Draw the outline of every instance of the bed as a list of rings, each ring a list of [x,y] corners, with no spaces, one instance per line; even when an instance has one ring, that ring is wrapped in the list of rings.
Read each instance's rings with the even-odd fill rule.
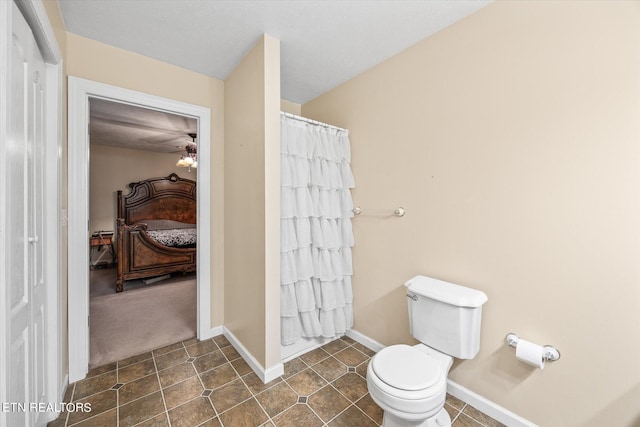
[[[196,272],[196,243],[197,227],[196,182],[172,174],[167,177],[153,178],[129,184],[130,190],[129,195],[123,195],[122,191],[117,191],[117,269],[116,292],[123,292],[125,280],[141,279],[165,275],[176,272]]]

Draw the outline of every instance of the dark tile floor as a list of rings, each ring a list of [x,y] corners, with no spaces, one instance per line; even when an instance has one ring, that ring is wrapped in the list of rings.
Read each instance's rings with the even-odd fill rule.
[[[286,363],[284,376],[264,385],[223,335],[203,341],[189,340],[93,369],[87,378],[69,386],[65,402],[91,403],[91,412],[64,413],[56,420],[49,423],[50,427],[80,426],[115,427],[133,426],[212,427],[216,426],[235,427],[245,426],[286,427],[364,427],[381,425],[383,412],[368,395],[365,377],[367,365],[374,352],[347,337],[342,337]],[[455,427],[492,427],[503,425],[448,394],[446,406]]]

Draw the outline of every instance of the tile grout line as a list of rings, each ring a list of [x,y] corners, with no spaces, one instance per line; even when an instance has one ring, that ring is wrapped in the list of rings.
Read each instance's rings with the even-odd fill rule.
[[[80,420],[76,422],[73,424],[69,425],[68,422],[69,415],[68,414],[65,422],[65,426],[73,427],[102,415],[114,409],[116,409],[116,417],[118,413],[117,410],[118,406],[117,405],[117,399],[116,401],[116,407],[99,413]],[[103,391],[108,391],[111,389],[109,389]],[[85,397],[81,399],[85,399],[87,397]],[[116,395],[117,397],[117,393],[116,391]],[[100,393],[96,393],[94,394],[98,394]]]
[[[452,424],[458,419],[463,412],[464,409],[467,405],[467,403],[464,403],[460,409],[459,408],[458,412],[454,418],[453,420],[452,418]]]
[[[252,394],[252,398],[256,401],[259,406],[267,416],[268,420],[261,424],[262,425],[266,423],[266,422],[270,422],[271,424],[275,425],[270,415],[266,410],[262,404],[256,397],[256,396],[251,389],[249,389]]]
[[[298,398],[293,404],[279,412],[273,417],[271,418],[276,418],[280,415],[287,411],[297,404],[300,396],[298,394],[285,379],[282,375],[280,378],[282,378],[282,383],[284,383]],[[275,421],[274,423],[273,421],[274,426],[276,425]]]
[[[372,356],[369,355],[360,350],[359,348],[355,347],[357,341],[347,345],[346,349],[341,350],[332,355],[334,358],[347,366],[347,372],[342,374],[341,376],[337,378],[329,384],[340,394],[346,398],[350,403],[351,401],[347,396],[335,387],[333,386],[333,382],[347,374],[351,372],[349,369],[351,366],[347,365],[335,357],[336,354],[351,347],[366,357],[366,359],[362,361],[354,367],[353,373],[357,374],[361,378],[366,381],[366,377],[362,376],[358,371],[357,373],[357,368],[365,363],[369,363]],[[339,414],[327,423],[327,425],[341,414],[347,410],[352,406],[355,406],[357,410],[363,414],[369,419],[376,425],[379,423],[371,417],[359,407],[358,407],[356,403],[363,399],[369,393],[367,388],[367,393],[359,398],[346,408]]]
[[[465,414],[465,415],[472,419],[482,426],[485,427],[489,427],[487,426],[489,425],[484,422],[477,419],[470,414],[466,413]],[[479,412],[485,415],[486,415],[472,406],[468,404],[465,404],[465,409],[466,407],[466,406],[470,406],[475,409]],[[462,411],[461,412],[462,414]]]
[[[218,368],[216,367],[209,370],[201,372],[198,372],[193,362],[190,362],[204,390],[209,390],[205,385],[201,377],[201,374],[212,370]],[[222,422],[220,419],[220,414],[210,398],[211,393],[205,397],[213,409],[215,414],[214,418],[217,418],[222,426]],[[226,356],[218,344],[213,338],[209,338],[214,345],[217,350],[213,351],[221,351],[226,359]],[[211,420],[210,420],[205,420],[202,424]],[[214,389],[209,389],[213,392]],[[187,354],[189,355],[188,349]]]
[[[224,424],[221,418],[221,414],[215,406],[211,398],[212,392],[207,398],[209,402],[213,408],[217,419],[221,427],[224,427]],[[214,343],[218,349],[223,355],[233,370],[237,373],[235,367],[228,359],[226,355],[222,350],[222,347],[212,337],[211,339]],[[217,368],[217,367],[212,368],[211,370],[205,371],[201,373],[196,370],[194,365],[194,368],[199,378],[202,373],[210,371]],[[212,390],[216,390],[226,384],[224,384]]]
[[[317,414],[315,410],[309,405],[309,400],[312,395],[307,395],[304,405],[323,423],[323,427],[325,424],[323,418]],[[301,396],[283,377],[283,380],[289,388],[291,388],[298,398],[296,402],[291,406],[281,412],[282,414],[299,403],[299,398],[306,396]],[[314,369],[301,359],[308,367],[299,372],[294,375],[290,376],[289,378],[293,377],[307,369]],[[316,392],[330,384],[328,383],[320,388]],[[320,376],[323,380],[325,379],[321,376]]]
[[[334,386],[333,387],[333,382],[343,377],[349,373],[357,373],[348,371],[348,368],[351,366],[347,366],[347,371],[331,382],[326,383],[329,385],[341,395],[351,403],[349,404],[353,404],[356,402],[352,402],[351,399],[338,389]],[[359,397],[358,400],[360,400],[365,395]],[[317,375],[319,375],[324,379],[320,374]],[[312,367],[311,369],[313,369]],[[326,382],[326,379],[325,380]],[[368,391],[367,392],[368,394]],[[366,396],[366,393],[365,394]]]
[[[327,424],[329,422],[325,423],[322,417],[315,411],[312,406],[308,404],[308,400],[305,404],[313,414],[317,416],[319,420],[323,423],[323,426]]]
[[[302,372],[307,369],[312,369],[308,363],[302,359],[297,359],[303,362],[307,367],[303,369],[290,376],[286,380],[283,375],[282,381],[294,392],[297,397],[296,402],[292,405],[279,413],[278,415],[282,414],[294,407],[297,403],[298,405],[300,397],[304,397],[306,396],[301,396],[291,385],[287,380],[294,377]],[[309,404],[310,395],[305,397],[306,398],[304,405],[322,422],[324,427],[324,421],[314,410]],[[274,422],[274,426],[276,425]]]
[[[367,395],[371,395],[367,392],[367,394],[366,394],[356,401],[353,405],[357,407],[361,412],[371,420],[374,424],[379,425],[377,421],[375,420],[367,413],[361,408],[357,405],[357,403],[364,399]]]
[[[240,377],[244,384],[249,390],[253,397],[257,403],[267,416],[268,420],[264,423],[260,424],[262,425],[269,421],[274,426],[276,425],[271,416],[267,411],[264,406],[257,397],[258,394],[261,394],[271,389],[276,386],[281,382],[285,382],[285,383],[291,390],[291,386],[284,380],[283,376],[277,377],[281,379],[281,381],[276,383],[269,387],[255,394],[253,391],[246,383],[243,376]],[[290,406],[276,415],[276,416],[292,407]],[[251,373],[244,375],[247,376],[251,375]],[[295,390],[293,390],[295,394]]]
[[[146,394],[142,396],[136,398],[126,403],[126,404],[120,405],[119,396],[116,403],[118,408],[127,404],[135,402],[156,392],[158,391],[154,391]],[[85,398],[91,397],[110,390],[116,391],[120,392],[119,391],[120,389],[115,390],[112,388],[108,388],[110,389],[103,390],[88,396],[83,397],[82,399],[87,399]],[[129,383],[154,375],[152,372],[151,374],[149,374],[131,381]]]
[[[340,378],[350,371],[348,371],[349,366],[345,364],[334,356],[336,354],[349,348],[350,344],[346,347],[337,351],[332,354],[322,348],[323,346],[317,348],[327,353],[327,357],[320,360],[313,364],[308,364],[300,355],[299,359],[305,363],[308,367],[291,376],[290,378],[294,377],[307,369],[309,369],[321,378],[321,379],[327,383],[311,394],[314,394],[326,387],[330,386],[346,399],[350,404],[327,422],[317,413],[309,403],[310,395],[306,397],[305,404],[313,414],[317,416],[319,420],[323,423],[323,426],[327,426],[331,421],[348,409],[352,405],[351,401],[332,385],[332,382],[326,381],[328,380],[313,368],[315,366],[330,358],[332,358],[343,364],[348,369],[338,377],[334,381]],[[293,389],[289,383],[287,382],[288,386]],[[300,397],[297,391],[296,394]]]
[[[236,374],[250,393],[251,395],[250,397],[244,400],[229,408],[222,412],[219,412],[213,403],[209,398],[209,400],[213,408],[222,427],[224,427],[224,424],[221,418],[222,414],[238,406],[252,398],[254,398],[254,395],[252,391],[247,385],[243,378],[239,373],[235,366],[231,362],[230,358],[223,352],[221,347],[211,338],[214,342],[216,346],[223,356],[227,361]],[[270,420],[268,413],[263,410]],[[217,388],[217,389],[226,385],[224,384]],[[229,382],[237,381],[235,379]],[[211,370],[216,369],[212,368]],[[200,373],[197,374],[200,375]]]
[[[116,390],[116,427],[120,427],[119,420],[120,404],[119,395],[120,391],[119,391],[121,387]],[[119,368],[120,362],[116,360],[116,384],[121,384],[119,380],[120,370],[120,366]]]
[[[205,396],[197,396],[180,404],[172,408],[171,410],[174,410],[183,406],[200,398],[202,398]],[[202,422],[201,424],[205,424],[204,423],[209,421],[217,417],[213,417]],[[146,420],[142,422],[145,422],[149,420]]]
[[[348,409],[352,406],[355,406],[357,410],[358,410],[363,413],[363,414],[369,418],[371,418],[363,411],[356,405],[356,402],[361,400],[363,398],[368,394],[368,391],[362,396],[355,401],[351,401],[351,399],[334,386],[333,385],[332,383],[329,383],[330,386],[346,399],[350,403],[340,414],[336,415],[336,417],[338,416]],[[375,425],[376,424],[378,423],[374,421]],[[333,419],[329,421],[329,422],[333,420],[335,417]]]
[[[348,406],[341,411],[323,425],[328,425],[354,405],[353,403],[350,403]]]
[[[110,390],[113,388],[109,388],[107,389],[98,391],[82,397],[76,400],[78,400],[85,399],[96,395],[108,390]],[[111,373],[113,371],[109,371],[91,378],[93,378],[97,378],[97,377]],[[116,383],[118,383],[117,374],[117,368],[113,370],[116,371]],[[85,378],[87,379],[80,380],[79,382],[84,381],[90,378]],[[75,396],[75,385],[77,384],[74,384],[74,393],[73,393]],[[72,403],[73,401],[73,397],[71,401]]]
[[[76,384],[75,383],[72,385],[72,389],[70,397],[70,403],[74,401],[75,388]],[[67,412],[65,415],[65,419],[64,426],[66,427],[68,424],[69,417],[69,413]]]
[[[327,425],[342,414],[344,412],[351,406],[354,404],[347,398],[347,400],[349,403],[349,405],[333,417],[323,424]],[[339,390],[338,390],[330,383],[329,382],[327,386],[331,387],[335,390],[340,394],[342,395]],[[317,413],[316,415],[324,422],[324,420]],[[310,405],[308,405],[313,412],[316,413]],[[347,397],[343,395],[345,398]]]
[[[152,350],[152,358],[154,365],[156,377],[159,387],[162,398],[162,400],[164,408],[165,416],[167,420],[169,427],[171,427],[172,424],[169,415],[167,406],[161,381],[159,376],[159,372],[156,360],[156,356],[154,352]],[[183,342],[181,342],[182,346],[185,347]]]
[[[252,398],[253,394],[250,388],[246,384],[239,373],[235,366],[231,362],[225,353],[221,350],[220,346],[216,342],[216,345],[219,349],[224,357],[230,365],[243,384],[249,391],[252,397],[250,397],[218,414],[218,419],[220,424],[224,427],[223,420],[222,422],[221,415],[224,413],[238,406]],[[211,402],[212,405],[217,412],[215,405]],[[232,380],[235,381],[237,380]]]

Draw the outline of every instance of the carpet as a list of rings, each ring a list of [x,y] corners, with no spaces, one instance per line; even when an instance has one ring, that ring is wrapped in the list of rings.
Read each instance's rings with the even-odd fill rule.
[[[192,279],[181,282],[94,297],[90,299],[90,369],[192,338],[196,336],[196,309],[197,305],[196,280]]]
[[[111,295],[116,293],[116,287],[117,271],[115,267],[110,268],[102,268],[89,271],[90,283],[90,298],[106,295]],[[143,279],[134,279],[125,281],[124,288],[124,292],[150,287],[161,286],[171,283],[183,282],[188,279],[196,278],[197,273],[172,273],[170,278],[165,280],[159,281],[152,284],[145,284]]]

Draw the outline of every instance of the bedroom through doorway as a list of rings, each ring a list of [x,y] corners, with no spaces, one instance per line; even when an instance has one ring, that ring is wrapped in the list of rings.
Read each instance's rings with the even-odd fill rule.
[[[196,337],[196,316],[197,308],[196,287],[197,275],[195,257],[196,234],[197,136],[198,123],[195,118],[99,98],[89,98],[89,232],[89,315],[90,369],[181,341]],[[161,224],[152,225],[151,217],[159,214],[157,206],[149,206],[150,212],[135,221],[146,226],[134,232],[138,240],[129,239],[130,235],[120,238],[118,230],[135,224],[117,225],[122,213],[118,203],[137,190],[133,184],[159,178],[148,188],[155,188],[158,182],[175,186],[190,185],[187,199],[176,199],[176,205],[160,213]],[[164,253],[176,249],[181,260],[186,256],[189,261],[176,264],[176,256],[161,257]],[[148,202],[166,204],[166,195],[154,195]],[[135,198],[136,209],[141,210],[141,200]],[[185,213],[192,224],[183,223]],[[176,177],[174,181],[166,181],[169,176]],[[123,269],[122,264],[130,266]]]

